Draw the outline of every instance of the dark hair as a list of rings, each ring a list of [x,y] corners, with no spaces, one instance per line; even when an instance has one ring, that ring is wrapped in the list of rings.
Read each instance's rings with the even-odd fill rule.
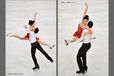
[[[31,20],[29,20],[28,25],[32,26],[30,25],[34,24],[35,21]]]
[[[83,17],[83,21],[84,19],[89,20],[89,16],[87,15]]]
[[[36,27],[34,33],[38,33],[39,31],[38,27],[37,29]]]
[[[88,22],[88,27],[91,28],[92,28],[93,24],[93,22],[91,21]]]

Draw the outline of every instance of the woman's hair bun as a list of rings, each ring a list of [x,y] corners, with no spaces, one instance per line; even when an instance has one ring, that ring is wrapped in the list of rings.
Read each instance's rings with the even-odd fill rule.
[[[30,25],[34,24],[35,21],[31,20],[29,20],[28,25]]]
[[[83,17],[83,21],[85,19],[89,20],[89,16],[87,15]]]

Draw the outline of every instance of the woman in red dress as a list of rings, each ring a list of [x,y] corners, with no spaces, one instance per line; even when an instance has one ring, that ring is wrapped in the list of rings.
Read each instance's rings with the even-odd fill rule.
[[[84,35],[92,33],[92,31],[87,25],[87,24],[89,20],[89,16],[87,15],[86,14],[88,9],[88,5],[87,2],[85,3],[86,7],[84,13],[82,22],[78,25],[78,29],[77,30],[73,35],[73,39],[71,40],[65,40],[66,45],[68,45],[73,42],[77,41],[81,36],[83,29],[87,29],[89,31],[84,34]]]

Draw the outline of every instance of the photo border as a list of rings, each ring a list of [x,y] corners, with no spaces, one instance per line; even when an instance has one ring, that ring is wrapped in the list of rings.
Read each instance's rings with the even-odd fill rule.
[[[5,0],[0,0],[0,76],[5,76]]]

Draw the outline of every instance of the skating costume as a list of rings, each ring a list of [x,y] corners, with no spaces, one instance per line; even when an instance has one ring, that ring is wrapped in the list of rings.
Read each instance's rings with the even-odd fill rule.
[[[29,33],[28,33],[23,37],[28,38],[29,38]],[[37,38],[36,36],[36,40],[39,40],[38,36]]]
[[[76,37],[80,38],[83,30],[82,26],[81,28],[79,23],[78,30],[72,35],[75,37]]]
[[[87,28],[86,30],[85,28],[82,33],[82,35],[80,39],[81,39],[81,42],[83,39],[83,43],[78,52],[77,56],[77,60],[78,66],[81,71],[86,70],[87,70],[87,63],[86,58],[87,52],[91,47],[91,41],[90,43],[91,39],[91,34],[88,34],[84,36],[84,32],[88,32]]]
[[[53,60],[44,50],[36,39],[36,34],[34,32],[30,31],[30,30],[27,26],[27,32],[28,30],[29,34],[28,33],[26,37],[30,39],[29,40],[31,44],[31,54],[33,61],[35,65],[35,67],[39,66],[37,62],[36,55],[35,57],[36,49],[37,49],[49,60],[52,62],[53,62]]]

